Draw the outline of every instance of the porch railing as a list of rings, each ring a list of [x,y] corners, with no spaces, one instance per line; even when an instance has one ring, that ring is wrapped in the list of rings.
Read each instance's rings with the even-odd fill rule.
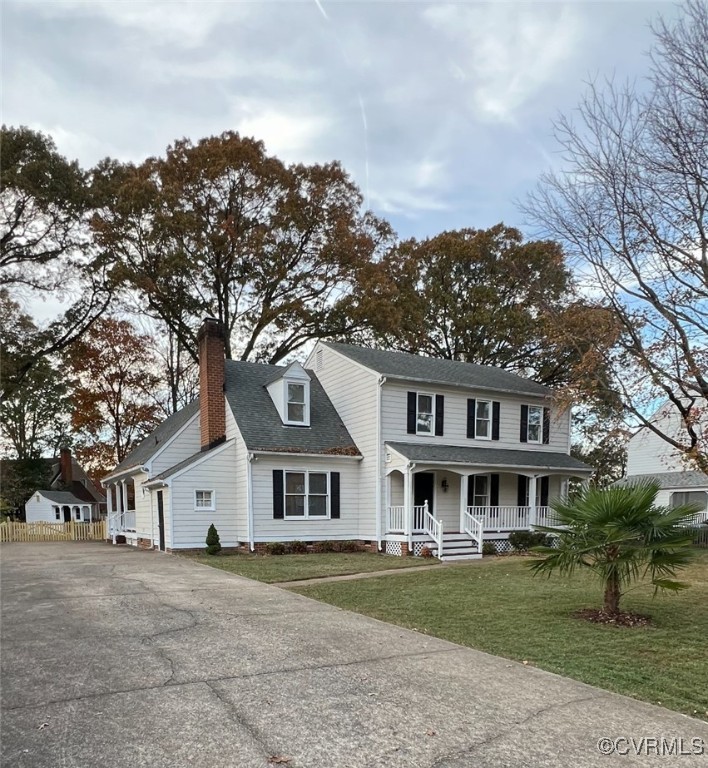
[[[427,532],[426,520],[426,516],[430,515],[427,502],[423,505],[415,506],[413,508],[413,533]]]
[[[437,546],[437,557],[442,559],[443,547],[443,526],[442,521],[438,520],[430,513],[427,503],[422,508],[424,517],[423,518],[424,532],[434,540]],[[422,509],[418,507],[413,509]]]
[[[530,508],[517,506],[500,506],[496,507],[480,506],[467,506],[467,513],[481,521],[485,530],[499,531],[525,529],[529,528],[529,516]]]
[[[388,506],[387,523],[387,533],[405,533],[405,507],[402,505]]]
[[[115,511],[107,517],[107,535],[111,537],[116,534],[136,530],[136,510],[127,510],[123,512]]]
[[[463,515],[463,531],[476,542],[480,552],[482,551],[484,524],[482,519],[474,516],[470,512],[466,510]]]

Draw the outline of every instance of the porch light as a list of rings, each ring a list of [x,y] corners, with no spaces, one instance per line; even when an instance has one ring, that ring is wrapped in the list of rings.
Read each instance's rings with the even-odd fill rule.
[[[449,486],[449,485],[446,477],[443,477],[441,485],[443,492],[447,493]]]

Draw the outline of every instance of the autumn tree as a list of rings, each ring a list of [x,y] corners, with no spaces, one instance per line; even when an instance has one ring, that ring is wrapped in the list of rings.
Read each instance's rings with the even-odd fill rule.
[[[130,321],[104,316],[96,321],[83,338],[72,345],[69,355],[69,364],[74,377],[72,425],[76,434],[76,452],[78,459],[95,473],[107,472],[123,459],[157,424],[159,409],[155,401],[154,392],[161,384],[160,377],[154,373],[155,362],[150,351],[149,338],[136,332]]]
[[[591,85],[573,116],[563,117],[554,125],[565,163],[559,171],[546,174],[524,208],[545,234],[561,241],[579,275],[586,275],[586,287],[617,320],[621,330],[617,346],[605,349],[607,367],[613,374],[609,387],[620,392],[627,414],[671,444],[696,466],[708,472],[708,298],[708,6],[702,0],[687,0],[677,21],[671,24],[661,19],[653,25],[654,44],[649,54],[649,74],[643,83],[623,85],[612,82]],[[648,419],[660,400],[669,400],[680,416],[682,426],[678,435]]]
[[[39,361],[64,350],[79,337],[106,308],[109,298],[104,272],[95,261],[88,226],[88,215],[91,205],[86,176],[77,163],[68,161],[59,153],[50,137],[24,127],[16,128],[3,126],[0,132],[0,152],[3,158],[0,173],[0,287],[19,295],[26,291],[36,298],[42,296],[63,299],[61,314],[44,328],[33,327],[33,334],[25,339],[20,353],[13,362],[12,373],[4,376],[0,396],[0,402],[16,391],[31,368]]]
[[[226,356],[277,362],[312,339],[351,332],[352,320],[340,309],[342,298],[383,241],[390,236],[388,226],[370,214],[361,213],[362,195],[338,163],[288,166],[266,153],[263,143],[228,132],[196,142],[181,139],[168,148],[164,157],[150,159],[136,167],[107,162],[97,169],[93,187],[106,205],[92,222],[102,248],[120,258],[120,284],[139,291],[146,312],[161,320],[183,347],[197,360],[196,332],[204,315],[216,316],[227,331]]]

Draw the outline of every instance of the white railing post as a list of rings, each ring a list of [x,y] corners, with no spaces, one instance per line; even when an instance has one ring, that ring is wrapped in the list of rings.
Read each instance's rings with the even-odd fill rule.
[[[462,475],[460,483],[460,531],[464,531],[465,517],[467,510],[467,501],[469,477],[468,475]]]
[[[537,481],[535,474],[529,477],[529,488],[528,492],[529,496],[529,516],[528,523],[529,529],[537,524],[536,493]]]

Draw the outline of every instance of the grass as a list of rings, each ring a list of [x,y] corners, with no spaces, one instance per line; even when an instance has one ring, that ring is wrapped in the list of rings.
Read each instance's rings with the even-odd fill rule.
[[[691,588],[675,594],[660,593],[652,599],[653,589],[645,584],[625,595],[621,609],[651,615],[652,626],[644,628],[626,628],[592,624],[572,616],[577,609],[601,606],[601,585],[589,574],[579,574],[572,579],[535,577],[528,571],[526,558],[498,558],[445,569],[355,581],[296,587],[294,591],[348,609],[494,654],[529,663],[549,671],[708,720],[708,551],[698,551],[694,563],[678,577]]]
[[[213,556],[202,554],[189,556],[198,562],[253,579],[269,583],[273,583],[331,576],[365,573],[398,568],[421,567],[438,561],[431,559],[394,557],[371,553],[327,553],[262,556],[242,554],[222,554]]]

